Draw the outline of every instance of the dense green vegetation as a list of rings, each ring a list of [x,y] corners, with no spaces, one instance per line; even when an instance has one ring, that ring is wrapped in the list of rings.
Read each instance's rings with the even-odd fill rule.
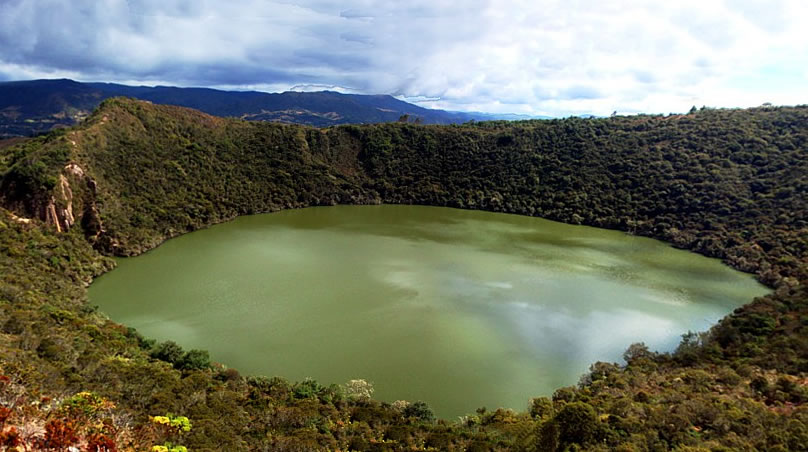
[[[391,124],[321,129],[220,119],[189,110],[112,98],[79,127],[0,149],[0,276],[1,373],[8,377],[0,387],[0,403],[9,412],[0,417],[0,441],[53,444],[54,439],[84,441],[111,439],[121,449],[180,443],[194,450],[418,449],[631,450],[803,450],[808,442],[808,257],[808,108],[698,111],[685,116],[648,116],[437,126]],[[561,388],[550,398],[534,399],[525,413],[481,409],[458,422],[436,421],[423,403],[387,404],[351,395],[349,387],[241,376],[236,371],[207,361],[204,352],[180,350],[175,344],[157,344],[107,320],[85,303],[85,284],[112,265],[106,254],[133,255],[154,247],[167,238],[243,214],[314,205],[381,202],[426,204],[509,212],[616,229],[664,239],[677,246],[724,259],[731,266],[754,273],[776,291],[737,310],[709,332],[686,334],[676,354],[653,354],[639,344],[627,349],[625,366],[597,362],[576,387]],[[189,418],[194,428],[171,437],[148,418],[168,413]],[[89,417],[69,415],[70,401],[86,391],[103,400]]]

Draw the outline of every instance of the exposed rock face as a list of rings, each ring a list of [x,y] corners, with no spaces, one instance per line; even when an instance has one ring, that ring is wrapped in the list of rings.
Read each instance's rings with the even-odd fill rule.
[[[43,207],[44,213],[39,215],[40,219],[44,220],[47,224],[52,225],[60,232],[66,231],[70,227],[60,216],[56,206],[56,201],[55,197],[51,196],[49,203]],[[64,221],[64,227],[62,225],[63,221]],[[62,217],[65,215],[63,213]]]
[[[55,195],[51,196],[49,202],[44,208],[44,215],[40,213],[40,218],[44,220],[47,224],[53,225],[60,233],[69,230],[75,223],[75,219],[73,213],[73,192],[70,186],[70,182],[65,174],[59,174],[59,184]],[[83,171],[77,167],[82,175],[83,177]]]
[[[80,180],[84,178],[84,172],[78,165],[71,163],[65,167],[63,172],[59,176],[59,182],[46,205],[40,207],[39,218],[48,224],[54,226],[58,232],[67,232],[75,223],[75,218],[73,212],[74,195],[68,175],[73,179]]]
[[[74,163],[69,163],[71,164],[66,165],[64,169],[66,172],[80,178],[84,177],[85,174],[82,168],[78,165]]]
[[[95,205],[96,195],[96,183],[77,163],[68,163],[58,177],[58,182],[51,193],[35,193],[25,197],[13,196],[9,199],[4,200],[7,208],[25,217],[34,217],[53,227],[59,232],[68,232],[77,222],[77,216],[88,238],[94,243],[101,237],[104,231],[98,211]]]
[[[13,213],[9,212],[10,216],[12,220],[22,224],[30,224],[32,220],[30,218],[26,218],[20,217],[16,215]]]

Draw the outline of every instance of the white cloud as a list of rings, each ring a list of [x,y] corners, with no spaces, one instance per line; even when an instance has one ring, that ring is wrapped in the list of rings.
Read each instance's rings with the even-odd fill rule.
[[[367,93],[390,93],[412,99],[426,99],[423,105],[439,108],[562,115],[589,113],[686,111],[692,104],[730,107],[755,105],[766,101],[785,104],[808,103],[808,41],[802,27],[808,22],[808,4],[798,0],[680,0],[676,2],[554,0],[550,1],[502,0],[384,2],[371,0],[289,2],[249,0],[116,0],[64,2],[55,0],[9,0],[0,4],[0,57],[0,74],[7,78],[64,75],[83,80],[128,81],[251,88],[289,89],[295,86],[326,85]]]

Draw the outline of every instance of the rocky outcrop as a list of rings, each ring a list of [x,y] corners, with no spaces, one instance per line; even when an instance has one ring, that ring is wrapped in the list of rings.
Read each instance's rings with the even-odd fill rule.
[[[18,183],[5,181],[0,194],[3,206],[16,213],[15,217],[30,221],[35,218],[51,226],[58,232],[67,232],[78,222],[91,242],[96,243],[103,234],[104,230],[96,205],[96,182],[76,163],[67,163],[58,175],[58,181],[52,190],[32,193],[19,193],[23,190],[18,190]]]
[[[59,183],[55,195],[51,196],[49,202],[44,207],[44,213],[40,214],[40,218],[44,220],[47,224],[53,225],[60,233],[69,230],[75,223],[75,218],[73,214],[73,192],[71,188],[69,180],[65,174],[59,174]],[[82,178],[83,172],[79,167],[75,166],[79,171]],[[57,197],[60,198],[57,204]],[[66,166],[65,171],[69,170]]]
[[[72,163],[64,167],[64,171],[58,175],[59,181],[53,192],[49,197],[48,202],[39,206],[38,217],[47,224],[53,226],[58,232],[66,232],[75,224],[74,209],[74,196],[69,177],[74,180],[79,181],[84,178],[84,171],[77,165]]]

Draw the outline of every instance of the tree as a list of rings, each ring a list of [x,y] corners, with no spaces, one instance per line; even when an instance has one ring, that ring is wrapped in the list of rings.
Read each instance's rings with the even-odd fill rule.
[[[545,397],[538,397],[530,399],[530,413],[532,417],[537,418],[541,418],[545,416],[553,414],[553,406],[552,402],[549,398]]]
[[[636,360],[652,358],[653,354],[645,344],[641,342],[631,344],[626,350],[623,355],[623,359],[625,360],[627,364],[631,364]]]
[[[580,444],[585,444],[595,439],[599,427],[595,409],[587,403],[583,402],[573,402],[564,406],[553,420],[558,424],[559,434],[559,440],[563,445]]]
[[[178,369],[185,370],[200,370],[210,368],[210,360],[209,353],[204,350],[193,349],[184,354],[180,361],[175,365]]]
[[[424,422],[432,422],[435,418],[434,414],[428,404],[422,401],[417,401],[407,406],[404,410],[402,414],[406,417],[411,417],[416,418]]]
[[[580,387],[584,387],[590,385],[594,382],[607,379],[610,375],[618,373],[620,369],[616,364],[601,362],[600,361],[590,365],[589,373],[582,375],[579,384]]]
[[[150,354],[153,358],[165,361],[170,363],[173,365],[179,362],[185,354],[181,346],[180,346],[173,341],[166,341],[159,344],[152,350]]]

